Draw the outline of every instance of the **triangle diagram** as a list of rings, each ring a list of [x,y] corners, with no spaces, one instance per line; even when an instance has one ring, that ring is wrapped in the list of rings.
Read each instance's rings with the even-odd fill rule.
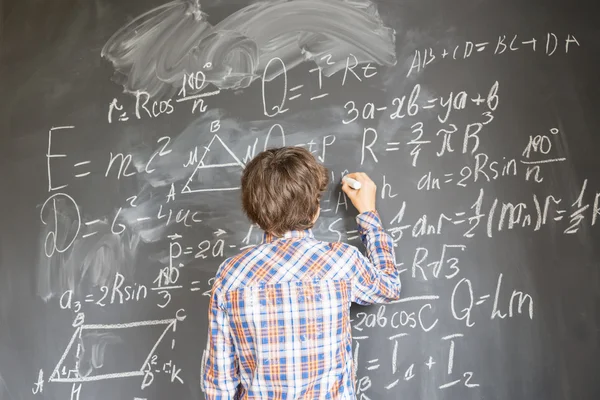
[[[216,133],[208,145],[204,147],[204,152],[181,191],[182,194],[189,193],[228,191],[236,190],[240,189],[239,182],[239,173],[245,168],[244,164],[226,144],[222,140]]]

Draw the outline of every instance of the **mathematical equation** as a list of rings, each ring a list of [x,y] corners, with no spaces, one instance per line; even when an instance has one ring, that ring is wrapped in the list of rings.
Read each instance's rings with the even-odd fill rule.
[[[558,52],[564,51],[565,54],[569,52],[569,47],[581,46],[576,37],[572,34],[568,34],[560,37],[552,32],[548,32],[545,36],[524,38],[518,34],[509,35],[503,34],[490,41],[467,41],[463,44],[441,49],[435,49],[431,47],[415,50],[407,76],[421,71],[429,65],[440,60],[465,60],[478,55],[491,52],[495,55],[509,54],[521,50],[528,50],[532,52],[541,51],[547,56],[551,56]]]
[[[468,246],[462,244],[452,245],[443,244],[439,254],[432,257],[428,248],[417,247],[411,265],[404,269],[404,263],[398,264],[400,275],[404,285],[412,285],[407,279],[426,281],[434,278],[453,282],[450,298],[444,298],[438,295],[426,295],[406,297],[386,305],[381,305],[358,312],[352,321],[355,369],[362,368],[357,384],[357,395],[360,400],[371,400],[369,391],[378,375],[373,376],[374,372],[385,368],[393,377],[382,385],[385,389],[390,390],[402,384],[408,384],[417,376],[436,372],[441,368],[444,372],[445,381],[436,388],[442,391],[459,384],[469,389],[480,387],[475,370],[459,371],[455,366],[455,359],[461,354],[456,351],[456,341],[468,342],[468,332],[482,317],[486,320],[500,320],[517,318],[534,319],[534,298],[520,288],[511,290],[503,284],[503,273],[498,274],[495,285],[478,292],[469,278],[461,277],[460,256],[464,256]],[[380,339],[382,328],[389,334],[387,338],[392,347],[390,359],[388,346],[379,346],[382,353],[380,358],[366,359],[360,350],[362,342],[369,339],[372,332]],[[417,361],[401,354],[416,344],[411,337],[422,342],[426,340],[429,353],[440,354],[436,342],[446,349],[446,357],[428,355]],[[448,334],[438,334],[444,328],[438,324],[443,313],[442,305],[450,305],[450,314],[454,320],[463,323],[461,331]],[[375,352],[369,351],[365,354],[369,357]],[[381,357],[386,360],[386,364],[380,362]],[[400,308],[390,304],[402,304]]]
[[[526,135],[516,155],[493,158],[482,149],[492,148],[496,111],[502,107],[503,82],[491,79],[484,91],[466,90],[432,95],[417,82],[411,89],[384,102],[345,100],[337,124],[357,129],[360,146],[354,148],[356,159],[375,165],[375,172],[370,174],[378,186],[381,203],[395,211],[383,224],[397,248],[407,238],[455,239],[435,247],[422,244],[405,253],[397,266],[404,283],[426,284],[435,281],[450,289],[448,299],[436,294],[412,296],[356,313],[352,322],[355,366],[358,377],[356,387],[359,400],[371,400],[374,372],[386,368],[394,377],[383,386],[388,391],[421,375],[442,368],[447,379],[436,388],[442,390],[459,385],[472,389],[480,386],[475,368],[460,371],[456,366],[457,344],[468,340],[469,329],[481,320],[518,320],[523,323],[534,319],[534,298],[525,287],[513,288],[503,282],[504,273],[496,274],[494,282],[472,282],[461,262],[473,237],[491,238],[519,229],[537,232],[550,225],[570,236],[595,225],[600,218],[600,192],[584,178],[575,197],[557,193],[524,193],[518,199],[486,194],[492,191],[484,184],[503,179],[519,179],[541,186],[547,171],[567,161],[554,146],[564,133],[554,126]],[[285,131],[282,121],[272,123],[266,132],[248,133],[247,137],[228,140],[228,121],[216,117],[209,120],[200,142],[186,149],[184,157],[176,149],[177,138],[166,135],[156,139],[150,156],[143,158],[133,153],[109,151],[100,165],[62,150],[55,142],[57,135],[77,135],[86,128],[67,125],[49,128],[46,157],[48,196],[40,208],[40,221],[45,230],[42,243],[45,256],[50,259],[66,255],[101,237],[135,236],[146,225],[158,232],[166,254],[154,260],[159,264],[150,282],[138,282],[118,270],[105,282],[84,293],[74,289],[64,290],[57,299],[61,309],[73,313],[72,336],[50,374],[41,369],[31,393],[43,393],[45,383],[71,383],[71,400],[78,400],[85,382],[139,377],[141,392],[154,383],[157,376],[165,376],[172,385],[184,385],[180,363],[163,353],[176,349],[176,328],[186,323],[186,307],[179,307],[175,294],[188,292],[209,298],[213,279],[189,279],[184,267],[196,261],[219,261],[260,243],[262,235],[256,226],[242,222],[247,229],[242,239],[224,225],[210,220],[210,214],[181,204],[181,197],[239,190],[239,178],[247,162],[256,155],[259,143],[267,149],[277,135],[279,144],[305,147],[326,165],[337,152],[347,151],[337,132],[309,138]],[[346,67],[338,76],[326,77],[320,67],[308,70],[317,86],[292,82],[282,58],[272,58],[266,65],[262,79],[260,112],[272,121],[303,101],[314,104],[329,97],[331,85],[364,84],[378,75],[378,69],[350,55],[345,58]],[[212,118],[207,98],[217,96],[221,91],[202,91],[207,85],[205,71],[184,74],[180,90],[174,99],[155,99],[142,90],[107,102],[107,124],[133,124],[139,120],[164,117],[174,113],[179,104],[192,104],[190,113]],[[144,207],[141,193],[133,193],[109,215],[91,215],[69,189],[91,177],[147,182],[167,165],[177,167],[178,177],[153,186],[156,208]],[[474,186],[479,190],[461,205],[447,204],[448,210],[423,213],[415,211],[421,205],[402,198],[390,171],[379,170],[384,160],[397,160],[397,153],[408,154],[407,163],[417,175],[412,188],[421,194],[434,196],[443,191]],[[102,363],[88,355],[118,340],[118,331],[153,328],[159,334],[136,368],[115,372],[104,372]],[[360,245],[358,230],[349,230],[343,218],[351,208],[338,183],[347,172],[330,167],[331,183],[323,197],[317,231],[328,238]],[[415,50],[408,75],[422,70],[435,61],[466,59],[494,47],[494,54],[517,51],[527,45],[536,52],[537,38],[523,40],[503,35],[494,42],[471,42],[438,52],[433,49]],[[101,324],[86,321],[86,312],[133,303],[151,303],[159,310],[177,309],[170,318]],[[428,354],[417,360],[402,358],[400,349],[421,336],[444,347],[445,358]],[[580,42],[570,33],[564,40],[549,32],[542,46],[549,57],[563,44],[565,53]],[[363,348],[371,333],[383,329],[388,333],[381,357],[373,358]],[[423,166],[423,159],[457,159],[465,162],[454,169]],[[405,120],[410,128],[392,132],[377,132],[376,122]],[[461,325],[460,331],[442,332],[440,318],[448,315]],[[219,172],[230,178],[218,182],[199,178]],[[339,63],[329,53],[320,59],[328,65]],[[461,124],[453,122],[458,116],[473,118]],[[202,238],[195,233],[203,227]],[[273,78],[272,71],[283,71]]]

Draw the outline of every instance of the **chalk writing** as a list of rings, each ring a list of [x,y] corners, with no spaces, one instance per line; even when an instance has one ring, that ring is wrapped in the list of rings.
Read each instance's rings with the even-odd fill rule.
[[[529,281],[512,276],[518,268],[509,257],[500,271],[477,274],[487,266],[472,257],[481,243],[492,246],[499,237],[511,237],[520,232],[535,238],[545,231],[568,238],[596,227],[600,214],[600,190],[590,178],[572,179],[573,191],[545,185],[572,157],[560,147],[566,136],[560,123],[543,121],[542,130],[522,132],[516,140],[497,150],[504,141],[499,121],[505,109],[509,82],[493,77],[436,92],[422,82],[413,80],[385,97],[370,98],[367,88],[377,87],[385,77],[372,61],[385,49],[347,52],[310,52],[310,41],[302,35],[302,58],[315,61],[303,75],[295,67],[302,61],[274,53],[259,59],[249,37],[243,54],[232,53],[216,61],[200,56],[189,63],[197,70],[171,71],[167,82],[145,74],[146,88],[131,80],[125,94],[103,100],[102,122],[112,129],[144,127],[188,115],[195,120],[185,132],[160,132],[136,148],[110,148],[94,159],[71,153],[57,140],[84,132],[86,127],[69,125],[49,127],[44,144],[48,196],[39,208],[43,256],[55,263],[76,263],[84,265],[75,277],[50,276],[62,289],[43,298],[55,297],[60,309],[72,321],[65,328],[64,350],[49,370],[39,369],[31,379],[32,395],[45,395],[49,385],[70,384],[71,399],[79,399],[88,382],[130,379],[140,386],[137,399],[147,399],[145,390],[161,381],[173,386],[188,384],[184,362],[175,350],[191,306],[209,301],[217,264],[241,251],[261,244],[262,232],[238,213],[241,172],[258,151],[284,145],[305,147],[329,168],[331,184],[321,198],[321,217],[313,229],[319,239],[360,244],[360,235],[349,216],[352,210],[338,183],[356,164],[368,171],[378,188],[377,195],[385,227],[398,251],[396,267],[410,294],[389,304],[357,309],[351,321],[357,397],[361,400],[375,398],[383,391],[402,390],[421,378],[439,393],[458,387],[474,391],[484,384],[480,365],[471,364],[466,356],[470,337],[493,323],[496,330],[513,323],[525,329],[539,314],[536,295]],[[465,64],[485,54],[500,58],[518,52],[522,58],[536,52],[549,56],[571,53],[583,45],[574,35],[548,32],[531,37],[508,33],[452,45],[414,49],[395,71],[415,79],[421,72],[453,62]],[[246,88],[256,79],[258,96],[244,105],[259,118],[241,123],[216,106],[230,88]],[[119,368],[105,361],[125,339],[127,330],[153,338],[149,347],[135,352],[135,365]],[[98,178],[103,182],[123,185],[124,194],[96,216],[80,187],[92,188]],[[97,311],[135,309],[138,304],[160,317],[132,317],[135,313],[125,313],[126,321],[93,321]],[[130,263],[134,268],[87,273],[91,284],[83,284],[86,273],[97,259]],[[310,128],[313,116],[301,108],[315,109],[327,106],[332,123],[325,128]],[[122,58],[116,37],[103,52],[114,64]],[[195,9],[179,17],[205,23],[198,2]],[[515,183],[527,184],[530,191],[495,190]],[[402,350],[428,342],[427,350],[417,355]],[[375,349],[367,347],[373,337],[384,338]],[[383,57],[378,64],[392,67],[392,59]],[[358,97],[351,87],[365,88],[365,94]],[[123,244],[120,248],[107,245],[110,240]],[[237,71],[223,63],[236,61]],[[427,380],[434,372],[441,379]],[[274,38],[270,46],[282,45]],[[460,201],[451,201],[460,192]]]

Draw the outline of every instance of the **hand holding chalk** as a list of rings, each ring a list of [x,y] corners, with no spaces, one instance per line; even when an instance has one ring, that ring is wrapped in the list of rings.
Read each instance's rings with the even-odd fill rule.
[[[354,205],[360,214],[368,211],[375,211],[376,199],[376,184],[364,173],[352,173],[345,176],[342,180],[343,185],[342,189],[346,195],[351,200],[353,205]]]
[[[346,182],[352,188],[356,190],[359,190],[361,187],[361,183],[358,181],[347,176],[345,176],[342,180]]]

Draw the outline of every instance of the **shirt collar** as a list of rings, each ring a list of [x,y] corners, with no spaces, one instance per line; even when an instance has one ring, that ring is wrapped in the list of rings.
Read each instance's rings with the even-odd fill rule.
[[[298,239],[305,238],[314,238],[314,235],[311,229],[304,230],[294,230],[286,232],[281,236],[277,236],[273,234],[269,233],[264,233],[263,238],[263,243],[269,243],[279,239],[300,238]]]

